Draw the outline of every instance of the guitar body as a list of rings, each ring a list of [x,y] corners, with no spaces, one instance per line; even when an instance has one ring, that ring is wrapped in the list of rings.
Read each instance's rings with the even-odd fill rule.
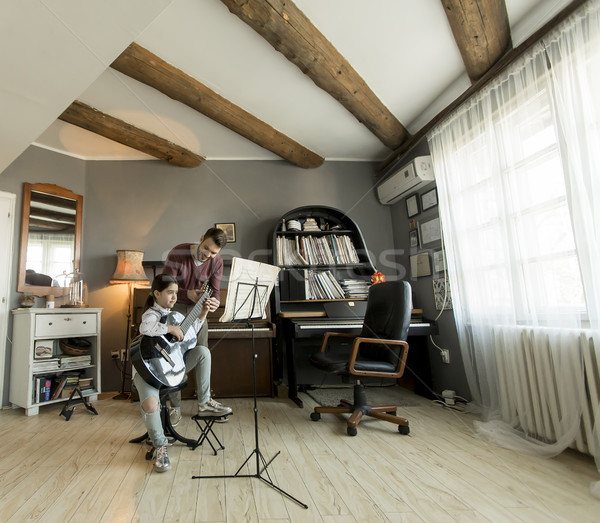
[[[130,355],[133,366],[146,382],[156,388],[178,386],[183,380],[186,374],[184,355],[187,351],[195,347],[197,340],[196,334],[192,328],[185,331],[184,340],[171,342],[166,335],[153,337],[141,335],[132,340],[130,347]],[[181,325],[185,317],[180,313],[172,311],[167,318],[167,325]]]

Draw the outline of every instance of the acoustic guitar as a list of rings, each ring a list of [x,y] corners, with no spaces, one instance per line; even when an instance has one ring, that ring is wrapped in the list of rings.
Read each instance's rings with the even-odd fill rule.
[[[167,315],[166,325],[180,325],[185,337],[179,342],[174,335],[170,334],[159,336],[150,336],[140,335],[132,340],[130,348],[130,355],[133,366],[146,382],[156,388],[163,386],[172,387],[180,384],[185,376],[185,367],[184,354],[189,350],[195,347],[197,340],[196,332],[190,328],[198,317],[205,302],[212,294],[211,286],[205,286],[203,293],[187,316],[173,310]]]

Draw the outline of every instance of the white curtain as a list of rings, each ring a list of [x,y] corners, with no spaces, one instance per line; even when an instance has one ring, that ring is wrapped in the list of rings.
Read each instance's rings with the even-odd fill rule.
[[[600,0],[590,1],[513,65],[509,70],[459,108],[431,132],[428,138],[438,187],[440,212],[456,323],[473,401],[480,405],[488,421],[477,425],[478,434],[508,447],[547,456],[555,455],[571,445],[591,452],[600,464],[598,390],[588,390],[600,357],[600,49]],[[600,497],[600,484],[595,484],[596,494]]]

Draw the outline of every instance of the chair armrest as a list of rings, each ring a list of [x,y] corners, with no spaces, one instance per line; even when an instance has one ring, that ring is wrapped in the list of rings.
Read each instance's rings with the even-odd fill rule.
[[[332,337],[357,338],[358,334],[345,333],[335,332],[325,332],[320,350],[320,352],[324,352],[327,348],[328,340]]]
[[[386,339],[374,338],[356,337],[353,343],[348,366],[348,370],[351,374],[359,376],[373,376],[393,378],[401,378],[404,372],[409,346],[407,341]],[[398,363],[394,372],[393,373],[385,372],[376,372],[356,370],[354,366],[356,361],[360,345],[364,343],[391,345],[397,345],[402,347],[398,359]]]

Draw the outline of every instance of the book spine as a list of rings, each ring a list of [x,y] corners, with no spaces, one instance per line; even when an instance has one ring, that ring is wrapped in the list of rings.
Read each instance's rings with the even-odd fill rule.
[[[50,399],[51,380],[47,379],[45,379],[44,386],[44,401],[49,401]]]

